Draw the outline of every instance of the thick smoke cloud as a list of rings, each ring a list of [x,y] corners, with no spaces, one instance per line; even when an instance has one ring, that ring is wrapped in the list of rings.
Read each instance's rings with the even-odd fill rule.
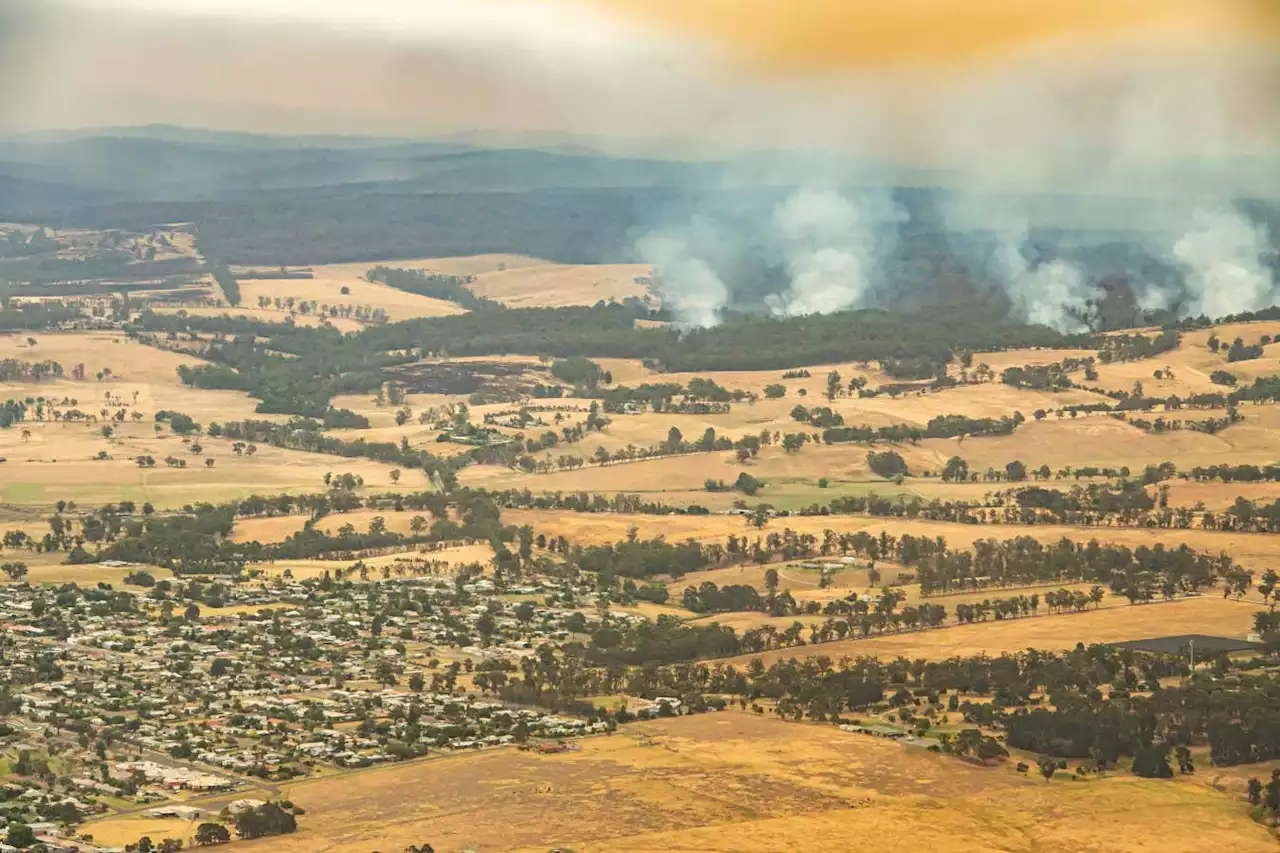
[[[1185,280],[1188,299],[1186,313],[1216,317],[1256,310],[1272,305],[1276,297],[1276,282],[1272,271],[1264,265],[1264,258],[1272,249],[1265,228],[1230,210],[1197,210],[1194,215],[1192,228],[1173,246],[1173,254],[1186,271]]]
[[[683,327],[704,328],[717,325],[729,300],[729,290],[704,259],[695,256],[685,239],[679,235],[655,233],[642,239],[638,246],[640,254],[654,264],[662,279],[662,296],[665,304],[676,316]]]
[[[861,306],[873,285],[879,259],[887,252],[895,233],[884,226],[894,224],[906,215],[881,200],[865,197],[859,206],[835,192],[803,190],[792,195],[775,211],[774,221],[785,255],[791,285],[785,293],[772,295],[767,301],[773,313],[784,316],[797,316],[836,311]]]
[[[726,308],[766,311],[776,316],[797,316],[838,311],[874,303],[883,262],[897,244],[897,227],[907,220],[907,214],[882,192],[844,193],[832,190],[798,189],[771,202],[751,193],[719,195],[715,204],[683,221],[677,221],[642,237],[636,244],[637,255],[655,266],[656,286],[664,302],[684,327],[716,326]],[[735,279],[732,287],[724,281],[727,274]]]

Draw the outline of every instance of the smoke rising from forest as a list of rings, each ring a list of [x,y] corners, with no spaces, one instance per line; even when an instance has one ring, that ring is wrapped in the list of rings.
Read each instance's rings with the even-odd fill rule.
[[[1262,262],[1268,253],[1275,254],[1265,228],[1232,211],[1196,210],[1192,227],[1172,248],[1173,254],[1184,268],[1187,297],[1187,314],[1216,317],[1261,309],[1274,303],[1277,287],[1274,269],[1270,269]]]
[[[638,246],[640,256],[657,265],[656,280],[682,324],[699,327],[733,309],[795,315],[867,307],[917,307],[935,300],[998,297],[1014,319],[1072,333],[1206,314],[1215,317],[1255,310],[1276,302],[1278,190],[1273,177],[1280,168],[1280,127],[1273,109],[1240,94],[1267,91],[1280,72],[1276,55],[1212,52],[1100,59],[1086,70],[1039,55],[958,77],[950,87],[935,88],[909,122],[915,130],[931,126],[936,134],[905,137],[934,168],[922,172],[885,159],[841,172],[826,161],[805,178],[807,153],[775,154],[774,170],[801,186],[763,216],[749,194],[714,193],[698,210],[695,237],[670,218],[656,227],[717,283],[713,308],[695,298],[696,281]],[[900,113],[869,112],[866,133],[852,132],[849,146],[903,124]],[[902,187],[933,187],[932,194],[901,205]],[[949,281],[921,270],[957,266]],[[691,301],[702,308],[694,317],[678,307]],[[730,167],[735,188],[743,184],[741,167]]]
[[[569,2],[565,0],[280,0],[18,0],[34,23],[0,22],[1,51],[0,126],[170,122],[251,130],[426,134],[466,129],[577,135],[604,151],[625,138],[628,153],[723,161],[722,177],[676,187],[683,200],[644,210],[633,234],[618,247],[654,264],[666,304],[686,327],[710,326],[736,310],[792,316],[866,307],[918,308],[933,301],[1004,300],[1009,316],[1071,332],[1140,319],[1247,311],[1275,300],[1280,160],[1280,65],[1274,4],[1261,0],[1079,0],[1031,4],[978,2],[983,14],[939,0],[876,9],[819,0],[760,0],[748,15],[724,16],[710,0]],[[937,189],[925,198],[909,188]]]

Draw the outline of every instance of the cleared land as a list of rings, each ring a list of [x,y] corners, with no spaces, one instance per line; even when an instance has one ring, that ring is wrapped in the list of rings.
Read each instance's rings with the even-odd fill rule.
[[[901,838],[912,850],[1025,852],[1041,850],[1193,852],[1225,846],[1238,851],[1271,851],[1275,840],[1247,817],[1241,782],[1220,793],[1192,776],[1173,782],[1119,778],[1049,785],[1020,777],[1009,768],[985,768],[823,726],[786,723],[734,711],[630,726],[612,736],[583,741],[580,752],[546,757],[508,750],[430,760],[292,785],[284,793],[308,812],[297,834],[242,844],[246,851],[318,852],[396,848],[429,842],[438,850],[543,851],[553,847],[583,851],[769,851],[796,849],[799,837],[807,851],[862,850],[868,838]]]
[[[33,334],[38,344],[29,347],[26,335],[0,335],[0,358],[36,362],[50,360],[59,362],[69,376],[74,365],[84,363],[88,380],[63,379],[31,384],[0,382],[0,402],[6,399],[44,398],[57,405],[64,399],[77,401],[69,405],[58,405],[62,409],[78,408],[89,414],[98,414],[101,408],[109,406],[113,412],[122,405],[142,411],[150,417],[159,409],[182,411],[199,420],[214,419],[223,420],[246,417],[278,418],[253,414],[258,402],[242,392],[200,390],[182,386],[176,370],[181,365],[198,366],[206,362],[189,355],[161,350],[133,342],[117,331],[56,334]],[[93,379],[104,368],[111,374],[102,381]],[[107,394],[121,402],[119,406],[106,403]]]
[[[258,494],[313,492],[324,490],[324,473],[352,473],[363,477],[368,488],[393,487],[390,471],[395,467],[361,458],[346,459],[261,445],[253,455],[235,455],[232,441],[207,437],[196,439],[201,446],[200,454],[166,429],[158,434],[147,420],[119,425],[111,439],[103,436],[97,427],[48,423],[31,425],[27,440],[15,429],[0,431],[0,456],[7,457],[0,481],[0,502],[47,507],[58,500],[73,500],[84,507],[130,499],[139,504],[150,502],[158,508],[178,507],[197,501],[223,501]],[[422,471],[406,471],[400,484],[418,490],[431,488]],[[143,455],[156,459],[155,467],[140,468],[134,460]],[[164,460],[170,457],[186,461],[186,467],[170,467]],[[106,459],[95,458],[99,452],[108,454]],[[206,465],[205,459],[214,459],[212,468]]]
[[[366,280],[365,274],[379,263],[357,263],[312,267],[314,277],[310,279],[288,279],[244,280],[240,282],[243,308],[256,308],[259,297],[318,301],[327,305],[368,307],[385,311],[392,321],[424,317],[448,316],[465,313],[465,309],[452,302],[418,295]],[[417,262],[392,262],[390,266],[409,268],[421,267]],[[349,292],[344,294],[342,288],[347,288]]]
[[[992,655],[1029,649],[1055,650],[1072,648],[1078,643],[1110,643],[1178,633],[1198,633],[1243,640],[1252,627],[1253,615],[1261,608],[1257,605],[1209,596],[1143,605],[1121,605],[1074,614],[1058,614],[965,625],[784,649],[730,660],[735,664],[745,664],[757,656],[766,662],[823,655],[835,661],[843,657],[910,658],[942,659],[983,654]]]
[[[1174,548],[1184,543],[1192,548],[1213,553],[1226,552],[1247,568],[1264,569],[1280,563],[1280,536],[1222,531],[1095,527],[1085,528],[1054,525],[971,525],[941,522],[872,518],[859,516],[824,516],[776,518],[759,532],[741,517],[729,515],[679,516],[603,513],[594,514],[539,510],[507,510],[502,516],[514,524],[530,524],[539,534],[562,535],[583,545],[620,541],[634,525],[642,538],[664,535],[670,541],[694,538],[702,540],[726,538],[729,534],[757,536],[788,529],[820,535],[826,528],[839,532],[866,530],[877,535],[883,530],[891,535],[942,536],[951,548],[968,549],[978,539],[1003,539],[1027,536],[1047,543],[1066,538],[1078,541],[1096,540],[1134,548],[1159,544]]]
[[[512,308],[555,307],[578,305],[592,305],[600,301],[622,300],[628,298],[645,298],[648,294],[647,284],[637,282],[636,278],[645,278],[652,274],[652,266],[635,264],[605,265],[579,265],[571,266],[546,263],[481,273],[469,287],[476,295],[500,302]]]

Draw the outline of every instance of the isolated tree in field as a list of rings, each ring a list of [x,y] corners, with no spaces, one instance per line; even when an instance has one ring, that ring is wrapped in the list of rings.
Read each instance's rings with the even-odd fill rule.
[[[1274,569],[1267,569],[1263,574],[1257,588],[1269,608],[1274,611],[1280,597],[1280,577]]]
[[[798,452],[808,440],[808,436],[802,432],[795,434],[787,434],[783,439],[783,447],[786,452],[791,453]]]
[[[196,603],[192,602],[187,607],[184,612],[184,617],[187,621],[192,622],[198,620],[201,612],[199,607]]]
[[[887,479],[909,474],[909,468],[901,455],[893,451],[879,452],[869,452],[867,457],[868,467],[876,474]]]
[[[950,482],[967,482],[969,479],[969,467],[967,461],[958,456],[954,456],[949,459],[944,468],[942,476],[943,481]]]
[[[734,488],[739,491],[749,496],[754,496],[766,483],[754,477],[746,472],[741,472],[735,482]]]
[[[401,469],[394,469],[388,473],[393,483],[398,483],[401,477]]]
[[[770,515],[770,509],[768,505],[759,504],[747,515],[748,523],[759,529],[763,528],[768,522]]]
[[[207,468],[212,468],[215,464],[215,459],[208,456],[205,460],[205,464]]]
[[[1027,476],[1027,470],[1025,464],[1020,461],[1015,460],[1007,463],[1005,467],[1006,477],[1009,482],[1020,482],[1025,480]]]
[[[16,582],[25,577],[28,573],[28,566],[22,562],[6,562],[0,566],[0,570],[8,577],[11,582]]]
[[[827,375],[826,390],[826,395],[829,400],[834,400],[840,393],[842,386],[842,379],[838,371],[833,370]]]
[[[1058,768],[1058,763],[1056,759],[1051,757],[1046,756],[1039,759],[1038,764],[1041,773],[1047,783],[1053,776]]]
[[[774,383],[766,386],[764,390],[765,397],[769,399],[778,399],[786,396],[786,386]]]

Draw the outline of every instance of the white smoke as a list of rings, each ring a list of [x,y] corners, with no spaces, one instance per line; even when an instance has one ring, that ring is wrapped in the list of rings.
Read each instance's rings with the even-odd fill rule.
[[[995,243],[986,263],[988,271],[997,282],[1009,300],[1013,317],[1024,322],[1047,326],[1065,334],[1073,334],[1089,331],[1096,312],[1093,304],[1104,296],[1102,289],[1090,282],[1079,268],[1062,259],[1041,262],[1030,257],[1030,231],[1026,216],[1007,201],[993,201],[985,195],[960,193],[943,209],[949,233],[953,237],[977,237],[986,243]],[[963,252],[969,247],[957,241],[954,248]]]
[[[873,298],[882,259],[896,244],[898,227],[908,215],[880,191],[848,195],[832,190],[800,189],[764,212],[734,208],[709,210],[685,222],[649,234],[635,245],[637,254],[655,267],[656,289],[683,327],[705,327],[716,325],[734,292],[714,270],[718,268],[749,269],[753,261],[768,258],[787,274],[786,290],[763,294],[760,300],[774,316],[798,316],[829,313],[863,306]]]
[[[729,298],[728,288],[704,260],[696,256],[686,240],[677,234],[655,233],[647,236],[638,243],[637,249],[641,256],[654,265],[655,278],[658,282],[663,305],[675,314],[678,325],[688,328],[705,328],[717,325]]]
[[[1171,308],[1173,303],[1173,294],[1159,286],[1147,282],[1134,285],[1134,297],[1138,309],[1148,315],[1154,314],[1165,311]]]
[[[1194,316],[1203,315],[1214,318],[1260,309],[1272,304],[1276,289],[1273,274],[1264,266],[1263,257],[1271,248],[1266,229],[1231,211],[1201,209],[1194,212],[1192,228],[1173,246],[1173,255],[1184,268],[1188,300],[1184,313]]]
[[[1090,321],[1094,314],[1093,303],[1103,296],[1103,291],[1087,281],[1079,269],[1061,260],[1056,260],[1027,269],[1026,273],[1011,281],[1008,291],[1013,304],[1015,315],[1029,323],[1047,326],[1066,334],[1086,332],[1092,327]]]
[[[885,203],[877,203],[867,197],[859,207],[841,194],[829,191],[801,190],[791,195],[774,213],[774,222],[786,260],[791,287],[783,294],[772,295],[765,300],[773,313],[782,316],[797,316],[838,311],[861,305],[873,284],[872,279],[879,259],[892,239],[893,232],[884,228],[886,221],[901,221],[905,214]]]

